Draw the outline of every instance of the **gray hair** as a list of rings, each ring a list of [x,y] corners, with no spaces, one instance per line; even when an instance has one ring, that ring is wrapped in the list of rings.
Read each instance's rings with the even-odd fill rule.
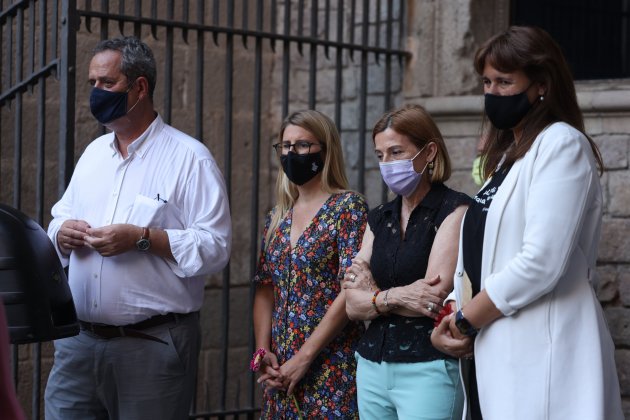
[[[148,80],[149,88],[149,95],[152,101],[156,82],[156,74],[157,76],[156,63],[152,51],[144,42],[133,36],[102,40],[99,42],[93,50],[93,56],[99,53],[109,50],[119,51],[121,54],[121,71],[131,83],[139,77],[144,77]]]

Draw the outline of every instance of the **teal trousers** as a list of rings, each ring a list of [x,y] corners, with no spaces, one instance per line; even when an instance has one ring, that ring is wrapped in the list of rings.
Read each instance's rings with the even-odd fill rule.
[[[357,362],[357,385],[359,414],[362,420],[387,420],[391,419],[410,420],[439,420],[462,419],[463,393],[459,372],[458,362],[454,360],[441,360],[413,363],[404,363],[372,362],[356,354]]]

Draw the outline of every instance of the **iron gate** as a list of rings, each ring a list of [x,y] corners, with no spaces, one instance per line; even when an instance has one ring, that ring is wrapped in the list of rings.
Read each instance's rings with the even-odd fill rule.
[[[367,189],[369,174],[377,172],[373,159],[366,157],[366,135],[375,118],[393,105],[400,90],[403,62],[408,55],[403,47],[405,0],[183,0],[85,1],[0,0],[0,201],[22,210],[46,227],[51,207],[66,188],[75,162],[85,145],[104,130],[91,119],[88,109],[87,68],[91,48],[102,38],[133,34],[151,45],[161,68],[154,102],[165,121],[195,136],[211,149],[224,173],[232,206],[234,227],[234,249],[231,263],[221,275],[208,279],[203,313],[204,339],[196,399],[191,410],[191,419],[254,417],[259,410],[260,393],[247,366],[254,345],[251,322],[253,291],[250,281],[256,266],[261,218],[273,203],[272,181],[277,167],[269,146],[282,118],[295,109],[316,108],[334,117],[341,132],[348,171],[354,189],[367,194],[370,204],[378,204],[386,193],[381,184]],[[13,376],[23,404],[29,401],[25,391],[31,389],[30,416],[40,419],[42,392],[52,356],[51,343],[13,347]]]

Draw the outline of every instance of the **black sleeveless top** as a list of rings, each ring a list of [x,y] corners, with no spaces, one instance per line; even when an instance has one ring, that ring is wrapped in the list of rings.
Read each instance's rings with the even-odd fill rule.
[[[467,195],[452,190],[440,183],[434,183],[428,193],[410,215],[404,239],[401,237],[400,222],[402,199],[399,195],[395,200],[377,207],[368,214],[368,223],[374,235],[373,249],[370,264],[373,276],[379,288],[383,291],[392,287],[408,285],[425,276],[429,257],[436,233],[444,219],[459,206],[470,204],[471,200]],[[368,329],[358,344],[357,351],[363,358],[376,362],[420,362],[450,358],[432,347],[430,335],[433,328],[433,319],[426,317],[406,317],[393,314],[389,316],[381,316],[371,321]]]

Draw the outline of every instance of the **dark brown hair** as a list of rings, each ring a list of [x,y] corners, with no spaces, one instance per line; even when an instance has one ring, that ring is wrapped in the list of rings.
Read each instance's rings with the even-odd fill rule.
[[[603,162],[598,147],[585,132],[582,113],[578,105],[573,79],[567,63],[559,46],[546,31],[536,27],[512,26],[505,31],[494,36],[485,42],[476,52],[474,66],[477,73],[482,75],[486,64],[489,64],[500,72],[509,73],[521,70],[533,82],[540,82],[545,88],[544,99],[536,102],[528,114],[524,117],[522,138],[510,148],[514,141],[512,130],[497,130],[484,116],[484,127],[483,132],[488,134],[483,153],[483,172],[487,179],[497,166],[505,153],[506,159],[503,165],[510,165],[525,155],[538,135],[545,127],[554,122],[565,122],[583,133],[591,145],[600,173],[603,169]]]
[[[409,138],[410,141],[420,149],[429,143],[434,142],[437,146],[437,153],[434,162],[433,173],[431,177],[431,182],[444,182],[451,176],[451,162],[443,139],[440,131],[428,112],[422,106],[410,104],[390,111],[386,113],[378,120],[373,129],[372,134],[373,142],[375,139],[376,135],[390,128],[396,132]]]

